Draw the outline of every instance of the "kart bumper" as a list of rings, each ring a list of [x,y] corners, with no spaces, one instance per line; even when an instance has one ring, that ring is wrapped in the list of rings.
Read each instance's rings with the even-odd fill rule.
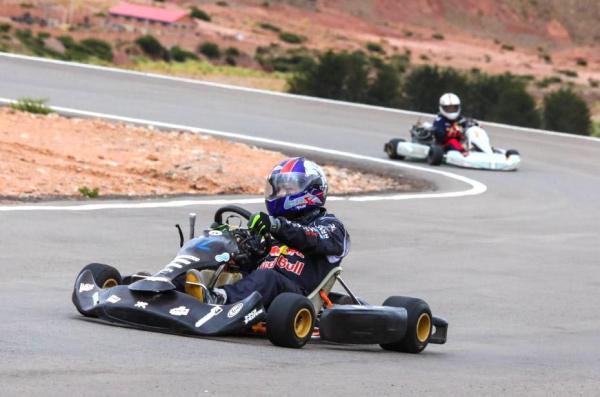
[[[426,159],[429,153],[430,147],[426,145],[410,142],[399,142],[396,148],[397,154],[406,158],[418,160],[422,160]]]
[[[445,162],[452,165],[465,168],[490,170],[507,171],[513,171],[517,169],[521,161],[520,155],[511,155],[507,157],[504,153],[492,153],[492,154],[477,152],[470,152],[468,156],[463,156],[459,151],[449,151],[445,156]]]

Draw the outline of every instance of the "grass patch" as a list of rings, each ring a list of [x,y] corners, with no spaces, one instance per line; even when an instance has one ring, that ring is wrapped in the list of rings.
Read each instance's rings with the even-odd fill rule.
[[[98,197],[99,195],[99,188],[97,187],[91,189],[86,186],[81,186],[83,187],[78,188],[79,193],[83,196],[87,198],[93,199]]]
[[[10,107],[15,110],[25,112],[37,114],[42,114],[46,115],[53,112],[51,108],[47,104],[47,99],[22,98],[17,100],[17,102],[11,104]]]

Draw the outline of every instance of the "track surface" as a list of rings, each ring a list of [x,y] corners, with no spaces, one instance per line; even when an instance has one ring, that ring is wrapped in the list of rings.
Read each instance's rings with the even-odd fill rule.
[[[174,222],[185,223],[186,213],[193,210],[208,223],[214,207],[107,210],[87,212],[0,212],[0,299],[2,306],[0,329],[0,395],[65,394],[73,390],[82,395],[246,394],[253,395],[407,395],[419,392],[434,395],[597,395],[600,385],[599,248],[600,142],[528,133],[499,127],[487,127],[496,146],[520,149],[525,162],[517,173],[499,173],[446,169],[486,183],[488,191],[482,195],[463,198],[364,202],[333,201],[328,207],[346,223],[353,240],[352,252],[344,263],[346,281],[370,303],[381,303],[389,294],[423,297],[435,312],[451,321],[447,346],[431,346],[421,355],[387,353],[376,347],[352,347],[313,343],[298,351],[272,347],[267,340],[252,338],[188,338],[103,325],[84,320],[70,303],[71,286],[79,269],[90,260],[114,264],[125,273],[143,269],[154,270],[168,262],[178,246]],[[405,135],[416,116],[235,90],[0,57],[0,96],[14,98],[26,96],[50,98],[53,105],[242,133],[381,157],[382,143],[395,135]],[[441,191],[464,189],[464,184],[428,174],[420,175],[435,182]],[[253,211],[260,205],[247,205]]]

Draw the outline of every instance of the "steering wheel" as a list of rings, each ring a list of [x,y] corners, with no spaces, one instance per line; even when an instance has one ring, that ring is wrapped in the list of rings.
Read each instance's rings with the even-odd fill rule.
[[[264,239],[257,235],[252,234],[246,229],[240,229],[245,231],[244,236],[237,243],[243,245],[245,249],[259,256],[264,256],[269,252],[272,245],[272,239],[269,233],[264,235]],[[223,214],[227,212],[231,212],[247,220],[249,220],[252,214],[247,210],[241,207],[234,205],[227,205],[222,207],[221,207],[215,212],[214,221],[217,225],[223,225]]]
[[[251,213],[247,210],[238,206],[234,205],[228,205],[219,208],[215,213],[214,218],[214,222],[219,225],[223,225],[223,214],[227,212],[231,212],[236,214],[247,220],[250,220]]]

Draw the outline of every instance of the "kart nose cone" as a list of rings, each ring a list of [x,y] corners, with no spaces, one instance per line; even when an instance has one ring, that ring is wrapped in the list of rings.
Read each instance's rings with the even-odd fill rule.
[[[144,279],[137,281],[133,283],[128,286],[129,290],[133,291],[144,292],[164,292],[172,290],[176,288],[174,284],[168,278],[164,277],[151,276]]]

